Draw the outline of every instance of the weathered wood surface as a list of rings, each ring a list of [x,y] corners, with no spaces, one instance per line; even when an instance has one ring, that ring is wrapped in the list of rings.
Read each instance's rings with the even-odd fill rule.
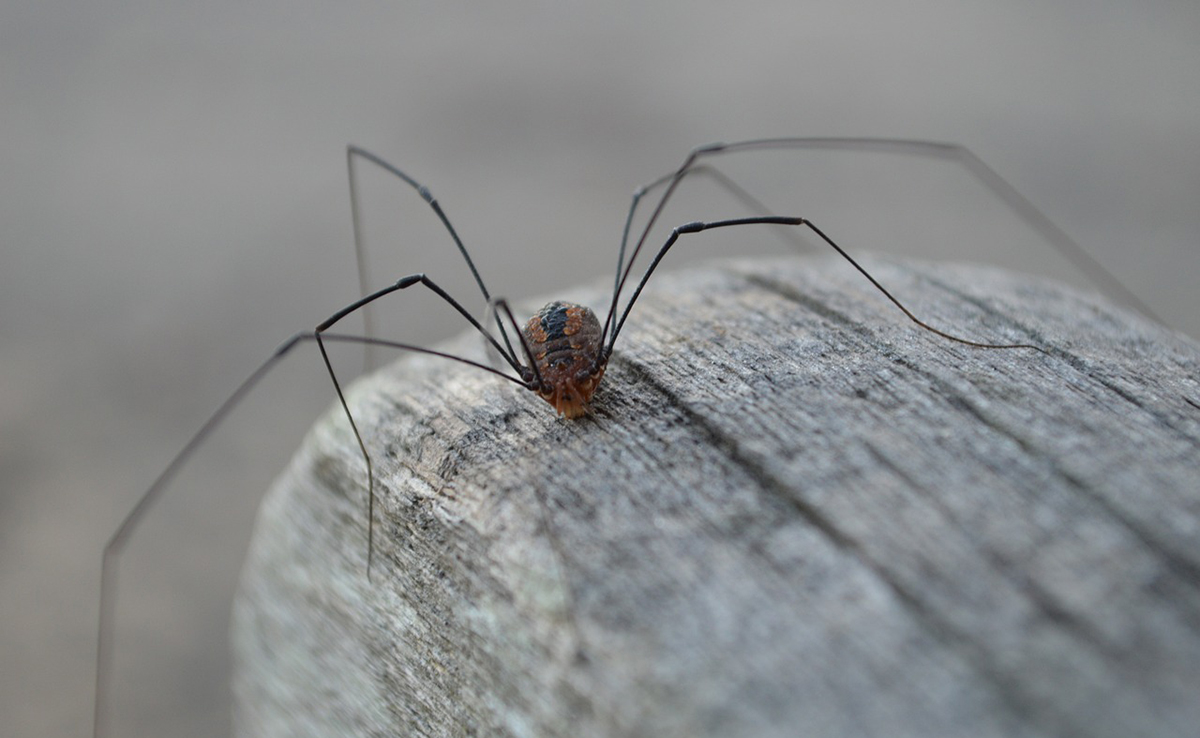
[[[365,468],[343,418],[335,411],[317,426],[262,508],[235,615],[237,728],[243,736],[1195,736],[1200,729],[1200,355],[1196,344],[1090,297],[1053,285],[987,269],[867,262],[880,280],[935,325],[985,340],[1033,342],[1050,351],[984,351],[950,343],[913,326],[842,261],[743,262],[659,279],[632,315],[589,418],[561,421],[542,400],[483,372],[412,356],[354,388],[352,404],[377,465],[379,500],[373,577],[365,578]],[[480,341],[469,336],[453,345],[478,356]]]

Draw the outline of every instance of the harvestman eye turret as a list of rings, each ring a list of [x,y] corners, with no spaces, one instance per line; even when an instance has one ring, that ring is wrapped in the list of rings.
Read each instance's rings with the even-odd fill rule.
[[[314,330],[298,332],[281,344],[221,405],[139,499],[106,546],[103,557],[94,733],[101,736],[107,696],[105,691],[111,658],[111,629],[115,607],[117,559],[137,525],[193,452],[265,375],[300,343],[315,342],[366,465],[367,577],[371,571],[375,492],[374,470],[368,447],[356,424],[327,351],[329,341],[384,347],[436,356],[479,368],[536,393],[562,416],[572,419],[585,415],[630,312],[657,267],[681,236],[708,230],[742,226],[769,225],[808,229],[848,262],[916,325],[946,340],[982,349],[1023,349],[1044,352],[1042,347],[1021,343],[993,343],[964,338],[924,323],[817,226],[804,217],[774,215],[746,190],[708,162],[719,155],[751,150],[854,149],[948,159],[963,166],[1100,286],[1153,318],[1152,313],[1017,191],[973,154],[959,146],[927,142],[877,139],[809,139],[784,138],[709,145],[693,149],[677,169],[635,190],[620,243],[612,294],[603,322],[589,307],[558,301],[547,304],[520,328],[506,300],[491,295],[454,227],[429,189],[378,156],[352,145],[347,150],[353,225],[362,297],[319,324]],[[412,187],[438,216],[466,263],[490,310],[486,327],[427,275],[417,272],[373,293],[366,289],[366,269],[357,193],[356,168],[358,161],[369,161]],[[425,347],[378,338],[374,334],[369,306],[385,296],[419,285],[430,291],[459,313],[503,359],[505,370]],[[746,217],[687,223],[673,228],[622,305],[627,283],[651,231],[682,180],[690,176],[707,176],[754,214]],[[648,219],[631,244],[631,226],[642,199],[659,192]],[[329,332],[346,316],[363,313],[365,336]]]

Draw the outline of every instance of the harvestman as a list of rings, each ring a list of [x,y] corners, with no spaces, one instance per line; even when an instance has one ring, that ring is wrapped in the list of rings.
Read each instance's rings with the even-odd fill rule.
[[[100,736],[103,710],[107,703],[106,678],[111,666],[111,630],[115,606],[117,559],[136,526],[191,455],[229,413],[273,367],[302,342],[315,342],[366,464],[368,496],[367,524],[368,578],[373,550],[374,474],[371,458],[356,424],[326,350],[326,342],[354,343],[428,354],[476,367],[537,393],[567,419],[584,415],[630,312],[659,263],[682,235],[720,228],[762,224],[808,228],[847,261],[915,324],[947,340],[982,349],[1029,349],[1045,353],[1043,348],[1028,344],[996,344],[967,339],[933,327],[917,317],[825,233],[806,218],[774,215],[749,193],[711,164],[697,162],[722,154],[759,149],[847,149],[886,152],[948,159],[964,167],[1101,287],[1154,318],[1149,309],[1004,179],[966,148],[953,144],[889,139],[822,138],[781,138],[710,144],[692,150],[679,168],[635,190],[621,238],[612,296],[603,323],[588,307],[560,301],[549,303],[520,328],[505,298],[491,296],[461,239],[430,190],[393,165],[354,145],[347,148],[353,226],[362,297],[319,324],[314,330],[298,332],[282,343],[217,409],[148,488],[107,543],[103,554],[94,729]],[[465,310],[459,302],[423,273],[409,275],[382,289],[368,293],[354,168],[359,158],[376,165],[414,188],[438,216],[462,255],[489,308],[486,322],[495,321],[495,334]],[[382,297],[421,284],[455,309],[498,353],[512,373],[461,357],[419,346],[374,337],[368,306]],[[691,175],[708,176],[756,215],[747,217],[683,224],[671,230],[621,309],[620,299],[651,230],[682,179]],[[646,223],[629,250],[632,221],[644,197],[657,190],[662,190]],[[343,318],[362,310],[366,335],[330,333],[330,329]],[[521,350],[515,350],[509,327]]]

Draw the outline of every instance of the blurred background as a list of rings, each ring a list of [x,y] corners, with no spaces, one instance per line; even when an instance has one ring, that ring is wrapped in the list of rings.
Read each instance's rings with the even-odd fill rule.
[[[101,548],[137,498],[222,399],[289,334],[313,325],[357,296],[345,168],[345,144],[358,143],[403,167],[437,193],[494,292],[522,299],[605,278],[609,273],[632,188],[672,169],[695,144],[767,136],[892,136],[966,143],[1064,228],[1177,330],[1200,336],[1194,285],[1200,270],[1200,11],[1194,0],[957,2],[579,2],[212,2],[7,0],[0,8],[0,708],[6,736],[90,735]],[[258,500],[314,418],[334,399],[312,346],[300,349],[205,448],[137,533],[122,564],[113,735],[212,735],[227,730],[226,629],[230,592]],[[1079,276],[954,168],[905,158],[791,154],[720,161],[779,212],[810,217],[851,250],[978,261],[1074,280]],[[362,186],[374,286],[423,270],[477,308],[482,301],[436,220],[410,189],[364,168]],[[407,295],[387,317],[387,334],[402,340],[436,341],[460,331],[463,323],[438,305]],[[682,191],[668,221],[743,215],[737,204],[699,183]],[[687,256],[757,252],[756,233],[696,241]],[[336,361],[349,377],[361,368],[361,352],[342,351]]]

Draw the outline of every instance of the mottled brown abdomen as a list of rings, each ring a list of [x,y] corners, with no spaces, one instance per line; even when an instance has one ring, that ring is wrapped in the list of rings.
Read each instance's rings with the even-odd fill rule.
[[[526,323],[523,334],[533,355],[537,371],[543,383],[538,394],[557,409],[559,413],[571,419],[582,415],[604,372],[606,363],[601,342],[601,326],[592,309],[572,303],[556,301],[546,305]]]

